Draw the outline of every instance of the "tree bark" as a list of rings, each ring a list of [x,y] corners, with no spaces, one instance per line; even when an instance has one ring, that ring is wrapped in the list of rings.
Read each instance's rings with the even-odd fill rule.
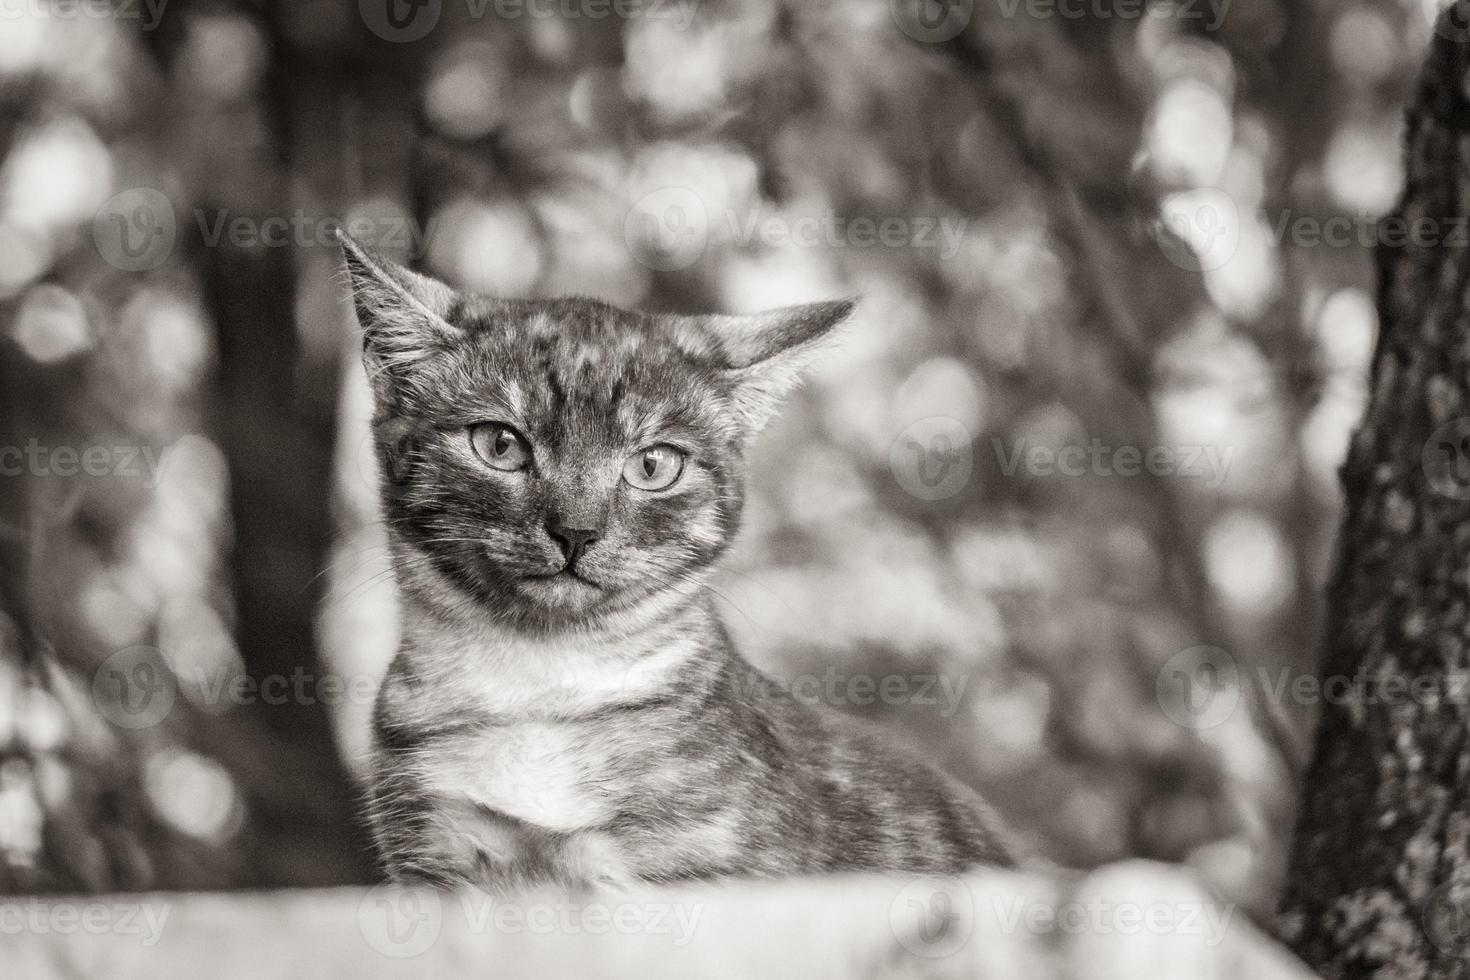
[[[1303,959],[1325,976],[1470,977],[1470,745],[1466,738],[1470,694],[1465,685],[1470,636],[1470,314],[1464,302],[1470,267],[1463,223],[1470,210],[1470,10],[1462,0],[1441,18],[1407,123],[1407,184],[1395,212],[1381,224],[1377,252],[1380,331],[1373,363],[1370,404],[1342,471],[1345,507],[1318,671],[1323,703],[1312,761],[1308,768],[1280,921],[1281,931]]]

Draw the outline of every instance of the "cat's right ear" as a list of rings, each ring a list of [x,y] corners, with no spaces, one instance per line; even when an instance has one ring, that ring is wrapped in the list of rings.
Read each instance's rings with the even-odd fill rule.
[[[731,389],[735,409],[748,434],[757,432],[773,418],[780,402],[795,386],[832,338],[835,328],[849,316],[857,304],[855,298],[785,307],[756,314],[677,318],[673,321],[675,341],[695,356],[715,360]]]
[[[459,300],[457,294],[449,286],[374,254],[338,229],[335,234],[342,248],[357,318],[362,331],[365,362],[376,391],[384,374],[399,380],[416,364],[453,343],[462,331],[451,323],[452,312]]]

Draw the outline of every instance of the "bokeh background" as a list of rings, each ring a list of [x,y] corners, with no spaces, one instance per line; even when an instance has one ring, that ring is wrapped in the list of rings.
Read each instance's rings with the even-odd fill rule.
[[[819,678],[820,699],[871,718],[986,793],[1044,854],[1084,868],[1134,854],[1195,865],[1228,897],[1258,909],[1271,904],[1314,710],[1278,683],[1310,667],[1338,505],[1335,471],[1360,408],[1375,326],[1370,248],[1400,183],[1399,124],[1436,7],[1418,0],[891,0],[524,0],[285,0],[266,2],[0,0],[0,447],[0,545],[0,892],[316,885],[373,880],[354,804],[373,686],[392,652],[396,615],[375,512],[367,399],[329,227],[341,221],[367,244],[465,288],[511,296],[591,295],[655,310],[742,311],[858,293],[863,300],[844,341],[755,449],[749,521],[719,589],[721,610],[746,653],[781,679]],[[902,678],[902,695],[867,703],[852,678]]]

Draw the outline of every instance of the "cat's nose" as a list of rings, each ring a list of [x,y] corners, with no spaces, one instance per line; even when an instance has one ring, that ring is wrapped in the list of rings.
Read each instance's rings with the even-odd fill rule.
[[[547,528],[548,534],[559,546],[568,564],[573,564],[584,554],[587,549],[600,538],[600,532],[594,529],[571,528],[555,523],[548,523]]]

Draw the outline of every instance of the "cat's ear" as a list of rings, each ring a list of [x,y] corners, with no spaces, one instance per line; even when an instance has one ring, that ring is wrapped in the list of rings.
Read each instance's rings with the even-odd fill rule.
[[[848,299],[787,307],[756,314],[707,316],[684,322],[679,332],[681,342],[695,354],[714,360],[732,385],[732,393],[743,424],[750,434],[760,430],[774,417],[783,398],[797,386],[812,363],[831,345],[834,329],[847,318],[856,306],[856,300]]]
[[[398,374],[461,337],[461,330],[450,322],[452,311],[459,301],[457,294],[442,282],[415,272],[369,251],[339,229],[336,236],[342,248],[357,318],[362,331],[365,360],[376,389],[378,373]]]

